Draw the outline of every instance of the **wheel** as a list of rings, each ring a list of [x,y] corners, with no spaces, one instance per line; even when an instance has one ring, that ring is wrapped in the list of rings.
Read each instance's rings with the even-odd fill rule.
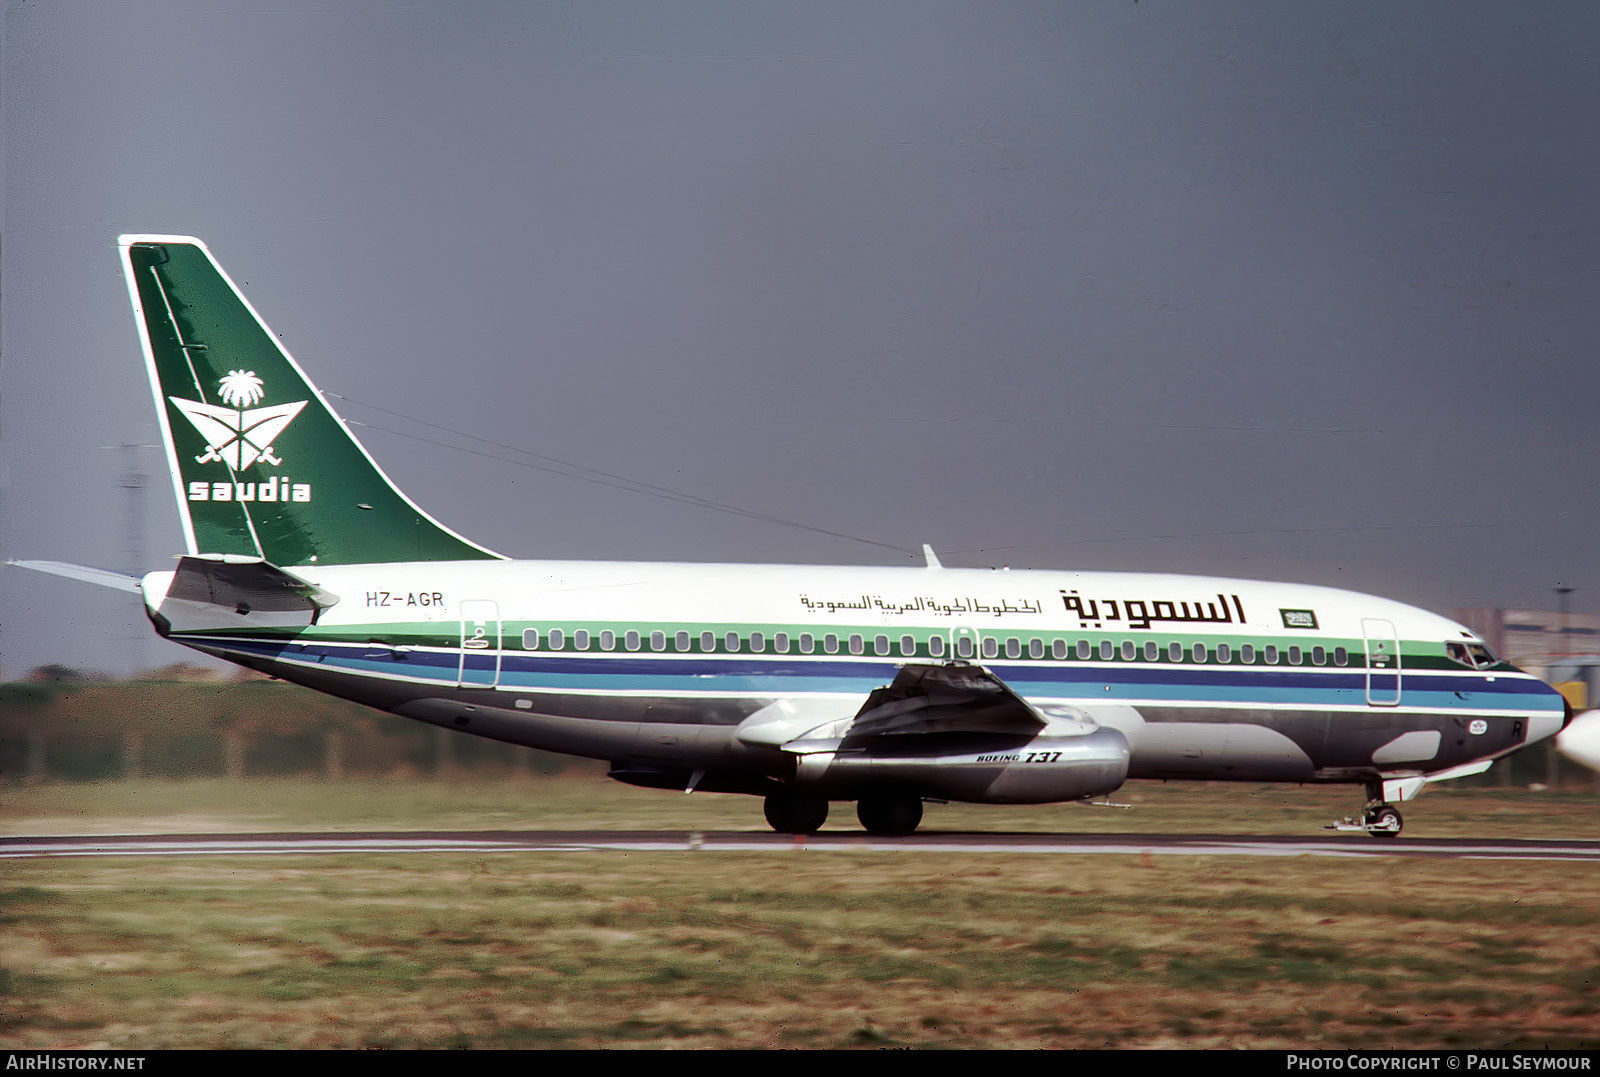
[[[1367,812],[1364,821],[1370,834],[1376,837],[1393,838],[1399,835],[1403,827],[1403,818],[1396,808],[1389,805],[1382,805]]]
[[[812,794],[798,793],[786,790],[769,794],[764,801],[765,818],[774,831],[781,833],[804,834],[813,833],[820,829],[828,816],[829,804],[825,798]]]
[[[880,836],[901,836],[910,834],[916,830],[923,817],[923,806],[919,797],[908,795],[885,794],[860,798],[857,805],[858,819],[869,834]]]

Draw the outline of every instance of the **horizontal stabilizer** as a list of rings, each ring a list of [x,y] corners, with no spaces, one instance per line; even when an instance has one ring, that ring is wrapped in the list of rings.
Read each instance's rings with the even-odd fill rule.
[[[135,577],[107,570],[47,560],[17,560],[8,563],[24,568],[74,579],[104,587],[131,592],[137,594],[141,591],[140,580]]]
[[[267,561],[234,557],[216,559],[200,556],[180,557],[178,567],[166,592],[166,598],[231,608],[239,613],[309,611],[314,614],[337,603],[339,597]]]

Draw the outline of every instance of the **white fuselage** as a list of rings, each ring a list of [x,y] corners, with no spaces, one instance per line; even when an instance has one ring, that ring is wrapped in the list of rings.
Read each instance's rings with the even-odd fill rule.
[[[1447,643],[1478,639],[1447,618],[1386,599],[1323,587],[1161,574],[537,561],[473,561],[295,568],[296,573],[339,599],[311,623],[161,603],[159,573],[146,580],[152,606],[169,618],[174,638],[283,676],[415,717],[525,744],[602,757],[710,767],[752,765],[739,727],[776,701],[833,700],[846,715],[908,663],[976,662],[1039,710],[1122,730],[1130,745],[1133,777],[1230,777],[1253,780],[1357,780],[1383,774],[1427,774],[1508,752],[1559,729],[1563,705],[1551,688],[1503,663],[1484,670],[1449,659]]]

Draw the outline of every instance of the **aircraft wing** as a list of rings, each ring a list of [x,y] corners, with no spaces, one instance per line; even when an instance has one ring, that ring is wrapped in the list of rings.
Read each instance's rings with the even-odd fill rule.
[[[781,700],[753,714],[742,723],[736,736],[746,744],[783,748],[798,753],[862,747],[886,737],[910,739],[937,734],[999,734],[1032,737],[1051,723],[991,672],[979,665],[943,665],[909,664],[899,670],[893,682],[872,691],[863,703],[832,699]]]
[[[892,682],[870,692],[864,702],[825,698],[780,700],[748,717],[735,734],[743,743],[777,748],[794,757],[794,778],[800,787],[821,790],[836,798],[855,799],[912,788],[918,795],[1002,803],[1040,803],[1076,800],[1108,793],[1121,785],[1128,773],[1130,749],[1122,733],[1077,714],[1042,714],[990,671],[979,665],[954,663],[947,665],[913,664],[901,667]]]
[[[1036,734],[1048,721],[988,670],[976,665],[908,665],[901,668],[892,683],[873,691],[856,715],[848,731],[848,737],[937,733],[994,732]]]

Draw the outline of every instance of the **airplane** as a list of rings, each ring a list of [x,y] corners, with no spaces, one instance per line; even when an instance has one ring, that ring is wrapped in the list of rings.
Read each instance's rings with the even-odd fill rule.
[[[15,564],[139,594],[158,634],[217,658],[424,723],[520,745],[608,761],[610,778],[648,788],[758,795],[773,830],[803,835],[823,827],[832,803],[855,801],[858,821],[872,835],[908,835],[922,823],[924,802],[1036,804],[1102,800],[1131,779],[1359,784],[1367,796],[1361,816],[1333,826],[1393,838],[1404,826],[1397,807],[1433,783],[1463,776],[1559,731],[1571,716],[1557,691],[1495,656],[1476,633],[1441,616],[1391,600],[1327,587],[1170,574],[945,568],[930,547],[916,567],[844,567],[509,560],[431,518],[387,478],[199,238],[135,233],[117,240],[187,544],[175,567],[137,577],[45,560]]]

